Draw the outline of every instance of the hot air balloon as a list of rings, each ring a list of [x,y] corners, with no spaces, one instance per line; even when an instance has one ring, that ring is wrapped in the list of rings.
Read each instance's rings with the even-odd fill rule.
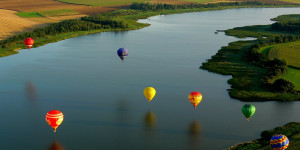
[[[193,104],[194,108],[194,110],[201,101],[202,99],[202,94],[198,92],[191,92],[188,97],[191,103]]]
[[[34,43],[34,40],[31,38],[27,38],[24,40],[24,44],[28,47],[26,48],[30,49]]]
[[[287,148],[289,145],[289,139],[284,135],[280,134],[276,134],[272,136],[270,140],[270,144],[273,150],[283,150],[287,149]]]
[[[245,104],[242,108],[242,112],[248,121],[249,121],[251,116],[253,116],[254,112],[255,114],[256,109],[254,105],[250,104]]]
[[[122,48],[118,49],[117,53],[119,57],[120,57],[122,61],[126,58],[128,54],[128,50],[125,48]]]
[[[54,128],[54,132],[56,132],[57,127],[60,126],[63,121],[64,118],[63,113],[58,110],[53,110],[49,111],[46,115],[46,117],[45,117],[48,124],[53,128]]]
[[[156,90],[152,87],[148,87],[144,89],[144,94],[146,98],[147,98],[149,102],[152,100],[156,93]]]

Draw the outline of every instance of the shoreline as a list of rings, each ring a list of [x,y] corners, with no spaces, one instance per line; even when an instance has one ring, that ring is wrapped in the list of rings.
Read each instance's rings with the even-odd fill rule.
[[[228,150],[239,150],[250,149],[263,150],[271,148],[269,141],[274,134],[282,134],[286,135],[289,139],[290,141],[290,145],[288,148],[288,149],[292,149],[299,148],[300,144],[299,138],[300,136],[300,122],[291,122],[289,123],[279,127],[275,127],[274,129],[266,130],[262,131],[261,133],[261,137],[252,141],[249,141],[241,143],[236,144],[229,147]]]
[[[295,8],[300,7],[300,5],[249,5],[247,6],[224,6],[213,8],[204,8],[182,9],[167,10],[161,11],[153,11],[139,12],[138,14],[121,16],[123,17],[121,18],[129,21],[129,26],[132,26],[131,27],[124,29],[102,29],[85,31],[81,31],[62,33],[58,35],[47,35],[47,38],[41,38],[35,39],[35,43],[33,47],[31,48],[35,48],[46,44],[56,42],[70,38],[71,38],[83,35],[90,34],[105,32],[116,31],[127,31],[140,29],[151,25],[149,24],[139,23],[138,20],[141,19],[146,19],[153,16],[162,15],[178,14],[185,13],[199,12],[208,11],[212,11],[230,9],[251,8]],[[23,41],[18,41],[17,43],[7,48],[1,48],[2,52],[0,50],[0,57],[8,56],[14,54],[18,53],[18,50],[25,49],[26,49],[25,44],[24,46]],[[130,10],[128,9],[118,9],[121,10]],[[5,40],[1,40],[3,41],[7,40],[6,38]],[[105,13],[100,13],[103,14],[107,14]]]

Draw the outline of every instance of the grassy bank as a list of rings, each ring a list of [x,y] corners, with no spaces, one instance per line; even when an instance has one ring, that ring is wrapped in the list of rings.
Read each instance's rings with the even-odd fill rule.
[[[269,141],[274,134],[281,134],[286,135],[289,139],[289,144],[290,144],[288,148],[290,150],[298,150],[300,146],[300,122],[292,122],[283,126],[274,128],[275,129],[263,131],[261,134],[261,138],[249,142],[238,144],[227,149],[230,150],[248,150],[252,149],[259,150],[271,150],[271,145],[270,147]]]
[[[232,75],[232,78],[227,82],[232,85],[229,94],[231,97],[239,99],[243,101],[267,101],[271,100],[282,101],[289,101],[300,100],[300,96],[299,92],[285,92],[274,90],[273,86],[275,85],[274,81],[280,78],[286,79],[296,85],[295,90],[299,89],[299,81],[295,79],[297,74],[295,70],[288,68],[287,75],[284,69],[278,73],[278,70],[274,70],[274,66],[268,66],[274,57],[268,59],[268,56],[272,50],[281,51],[275,56],[281,56],[275,58],[284,58],[288,59],[287,62],[293,65],[298,65],[299,59],[293,57],[300,55],[300,51],[297,48],[299,41],[294,42],[284,43],[288,37],[299,36],[298,32],[293,32],[273,30],[271,29],[271,25],[257,25],[253,26],[239,27],[225,31],[226,34],[238,37],[254,37],[258,38],[257,40],[247,41],[239,41],[230,43],[229,45],[221,48],[218,53],[206,62],[202,64],[201,68],[213,72],[225,75]],[[257,50],[259,54],[255,54],[254,58],[250,58],[249,52],[258,45],[268,45]],[[277,20],[287,20],[294,17],[287,16]],[[270,75],[271,70],[275,72]],[[285,74],[282,78],[281,76]]]
[[[110,19],[108,20],[125,22],[127,26],[126,28],[108,28],[110,29],[103,28],[94,30],[92,29],[87,29],[83,31],[63,32],[56,32],[52,34],[43,32],[43,36],[38,36],[42,34],[38,30],[39,34],[36,34],[36,31],[25,33],[22,36],[14,37],[1,41],[0,42],[0,56],[6,56],[17,53],[19,49],[24,49],[26,48],[22,41],[28,36],[35,38],[35,43],[33,47],[37,47],[49,43],[59,41],[65,39],[82,35],[86,34],[103,32],[112,31],[119,31],[134,30],[149,26],[149,24],[144,24],[136,22],[139,19],[144,19],[150,17],[150,16],[161,15],[180,13],[194,12],[207,11],[229,9],[235,8],[258,7],[294,7],[299,5],[264,5],[260,5],[260,3],[255,2],[251,3],[220,3],[207,5],[203,4],[195,5],[166,5],[162,4],[158,10],[158,5],[153,5],[157,8],[154,10],[149,10],[148,8],[154,8],[152,4],[143,4],[143,8],[137,8],[136,10],[130,9],[122,9],[115,11],[102,14],[103,15]],[[55,11],[53,12],[43,12],[47,15],[61,15],[61,11]],[[25,16],[39,16],[44,14],[38,13],[31,14],[25,14]],[[80,19],[81,23],[87,21]],[[95,22],[90,21],[89,24],[94,24]],[[50,30],[56,30],[55,27]],[[64,31],[64,28],[59,29]],[[73,24],[67,25],[72,26]],[[147,10],[142,9],[147,8]],[[54,26],[57,24],[52,24]]]

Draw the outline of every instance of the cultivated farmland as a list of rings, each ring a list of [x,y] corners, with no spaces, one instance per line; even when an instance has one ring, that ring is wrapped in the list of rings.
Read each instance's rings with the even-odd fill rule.
[[[0,24],[1,28],[0,33],[0,40],[2,40],[6,38],[7,37],[20,33],[24,31],[29,31],[33,29],[34,28],[41,26],[41,23],[26,19],[15,15],[16,12],[11,10],[6,10],[0,9],[0,20],[1,18]]]
[[[83,16],[96,14],[114,10],[119,8],[119,6],[111,7],[91,7],[83,5],[68,4],[52,0],[0,0],[0,20],[1,18],[0,27],[1,25],[0,34],[0,40],[5,39],[15,34],[16,34],[32,30],[34,28],[41,26],[45,26],[45,23],[50,23],[57,22],[62,20],[79,18]],[[20,16],[14,15],[19,12]],[[21,18],[23,17],[30,17],[28,18]]]

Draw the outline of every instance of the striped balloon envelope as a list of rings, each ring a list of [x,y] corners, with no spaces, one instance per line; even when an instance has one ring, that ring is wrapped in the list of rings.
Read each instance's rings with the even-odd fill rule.
[[[283,150],[287,149],[287,148],[289,145],[289,139],[284,135],[280,134],[276,134],[272,136],[270,142],[270,144],[273,150]]]
[[[47,113],[45,118],[48,124],[53,128],[54,128],[54,132],[56,132],[57,127],[60,126],[64,118],[64,117],[63,113],[58,110],[52,110]]]
[[[29,49],[33,46],[34,42],[35,41],[31,38],[26,38],[24,41],[24,43],[27,47]]]

